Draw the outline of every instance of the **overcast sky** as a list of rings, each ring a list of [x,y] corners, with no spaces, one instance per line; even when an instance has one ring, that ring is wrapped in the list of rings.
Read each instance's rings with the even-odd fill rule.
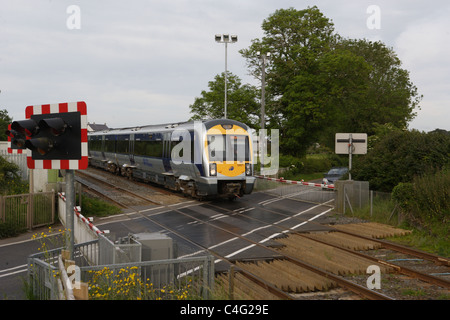
[[[61,0],[0,0],[0,109],[7,109],[14,120],[25,119],[24,110],[27,105],[80,101],[87,102],[89,122],[104,123],[111,127],[117,127],[185,121],[190,117],[189,107],[216,75],[224,71],[224,45],[214,42],[214,34],[238,34],[238,43],[228,45],[228,70],[237,75],[246,83],[258,84],[248,74],[244,58],[237,51],[248,47],[253,39],[263,37],[261,22],[277,9],[293,7],[300,10],[315,5],[334,22],[336,32],[344,37],[380,40],[395,50],[423,98],[418,115],[410,124],[410,128],[428,131],[438,128],[450,130],[448,105],[450,94],[450,2],[441,0],[419,1],[356,1],[331,0],[317,1],[261,0]]]

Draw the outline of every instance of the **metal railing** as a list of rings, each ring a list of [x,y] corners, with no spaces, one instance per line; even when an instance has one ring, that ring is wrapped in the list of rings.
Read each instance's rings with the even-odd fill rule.
[[[0,196],[0,221],[19,228],[30,229],[54,223],[55,215],[55,192],[43,192],[41,193],[36,193],[4,196]]]
[[[135,279],[139,278],[140,288],[152,288],[151,293],[142,291],[140,297],[146,299],[176,299],[175,295],[170,292],[178,293],[181,298],[195,297],[195,299],[209,299],[213,289],[214,279],[214,261],[212,256],[204,256],[164,260],[120,263],[99,265],[89,265],[88,260],[101,261],[100,257],[96,259],[91,258],[96,255],[105,255],[100,248],[98,239],[84,243],[74,245],[74,258],[79,274],[75,278],[88,283],[91,288],[99,288],[98,283],[94,283],[95,277],[102,276],[102,272],[108,271],[107,279],[111,280],[120,275],[125,270],[133,270],[128,274]],[[34,299],[45,300],[59,299],[60,295],[57,278],[58,274],[58,258],[61,253],[62,247],[28,256],[28,282],[31,293]],[[114,282],[108,283],[114,294]],[[120,295],[116,295],[111,299],[121,299]],[[189,291],[189,295],[185,292]],[[129,298],[130,296],[121,298]]]

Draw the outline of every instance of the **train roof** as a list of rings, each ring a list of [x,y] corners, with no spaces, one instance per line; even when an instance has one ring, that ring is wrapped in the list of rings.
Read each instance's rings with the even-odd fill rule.
[[[132,127],[118,128],[111,128],[107,130],[93,132],[89,134],[92,135],[117,134],[128,134],[142,132],[169,132],[175,129],[192,129],[195,121],[185,121],[187,122],[168,123],[164,124],[148,125]],[[248,126],[238,121],[229,119],[210,119],[208,120],[198,120],[204,124],[206,129],[213,127],[219,124],[235,124],[240,126],[247,130],[250,128]]]

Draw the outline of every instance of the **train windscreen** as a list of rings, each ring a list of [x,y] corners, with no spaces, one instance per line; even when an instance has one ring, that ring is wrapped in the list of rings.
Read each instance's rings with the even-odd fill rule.
[[[240,135],[228,134],[230,135],[208,135],[208,153],[210,161],[250,161],[249,140],[248,136]]]

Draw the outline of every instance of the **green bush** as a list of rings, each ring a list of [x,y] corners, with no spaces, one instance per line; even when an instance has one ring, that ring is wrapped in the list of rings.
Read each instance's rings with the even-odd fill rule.
[[[17,236],[18,235],[24,232],[24,228],[22,228],[16,225],[10,223],[6,223],[0,222],[0,239]]]
[[[415,224],[425,227],[431,224],[438,223],[445,225],[450,224],[450,197],[448,191],[450,187],[450,170],[446,169],[431,174],[427,174],[415,177],[411,183],[399,183],[393,190],[392,196],[408,219]]]
[[[411,183],[400,183],[396,186],[395,186],[392,192],[392,198],[397,201],[397,204],[404,210],[409,210],[412,206],[414,199],[414,185]]]
[[[21,180],[19,173],[20,169],[16,164],[8,162],[6,159],[0,156],[0,194],[8,195],[19,194],[28,192],[28,183]]]
[[[355,157],[352,170],[352,178],[356,180],[365,181],[369,181],[372,190],[391,192],[396,185],[402,182],[411,182],[415,176],[423,175],[429,173],[435,172],[445,167],[449,163],[450,147],[450,136],[445,132],[438,131],[426,133],[420,132],[416,130],[410,131],[393,131],[381,137],[368,152],[365,156]]]

